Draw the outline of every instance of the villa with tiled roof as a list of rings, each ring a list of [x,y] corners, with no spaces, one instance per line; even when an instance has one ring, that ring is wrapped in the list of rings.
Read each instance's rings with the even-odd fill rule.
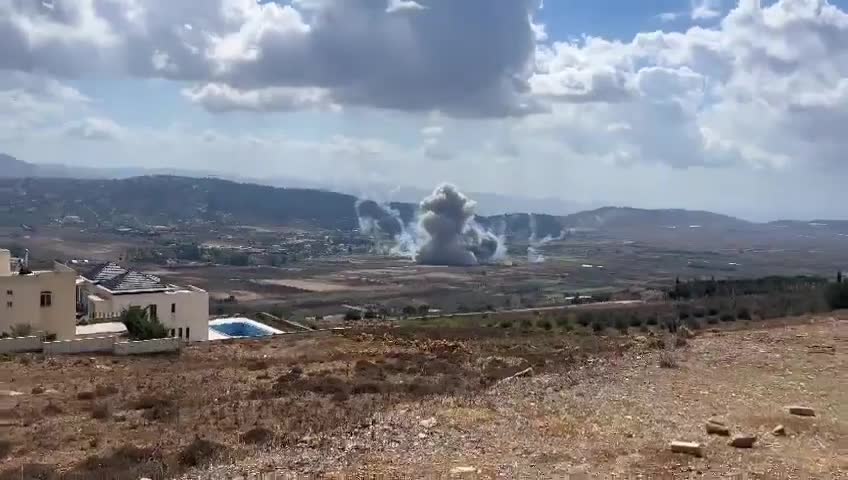
[[[77,280],[77,308],[81,316],[92,323],[117,320],[125,310],[131,307],[143,308],[162,322],[172,335],[190,341],[207,340],[209,311],[208,302],[208,292],[193,286],[183,287],[166,283],[158,276],[133,270],[112,262],[93,266],[81,272]]]

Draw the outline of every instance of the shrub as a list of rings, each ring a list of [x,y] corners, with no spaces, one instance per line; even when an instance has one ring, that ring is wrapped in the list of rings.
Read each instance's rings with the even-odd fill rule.
[[[703,318],[707,315],[705,309],[701,308],[696,308],[693,312],[693,316],[696,318]]]
[[[111,417],[111,410],[110,406],[106,403],[100,403],[93,406],[91,413],[92,418],[100,420],[105,420]]]
[[[26,337],[32,335],[33,330],[30,324],[15,324],[10,327],[10,331],[11,337]]]
[[[737,318],[741,320],[751,320],[752,318],[750,311],[747,307],[743,307],[738,310],[737,314]]]
[[[96,395],[94,391],[81,391],[76,396],[78,400],[93,400],[96,396]]]
[[[265,444],[269,443],[273,440],[274,436],[273,432],[266,428],[260,427],[256,427],[242,434],[239,438],[242,443],[249,444]]]
[[[709,316],[714,317],[719,315],[719,311],[717,308],[711,307],[713,308],[709,308],[708,313]]]
[[[594,317],[591,312],[583,312],[578,315],[577,321],[581,326],[586,327],[593,323]]]
[[[12,444],[10,441],[6,440],[0,440],[0,459],[1,459],[9,455],[12,451]]]
[[[687,311],[681,311],[678,316],[679,320],[685,320],[689,318],[690,316],[689,312]]]
[[[686,327],[687,325],[688,329],[696,331],[701,329],[702,325],[700,321],[695,318],[693,318],[686,322]]]
[[[520,327],[524,330],[528,330],[532,327],[532,323],[529,319],[525,318],[520,320]]]
[[[545,330],[549,331],[552,329],[552,325],[550,321],[546,319],[542,319],[542,320],[537,321],[536,325],[541,328]]]
[[[358,310],[352,309],[350,309],[345,312],[344,320],[349,321],[358,321],[362,319],[362,313]]]
[[[43,408],[42,412],[46,415],[51,416],[58,415],[64,413],[64,410],[60,406],[56,404],[51,401],[49,401],[47,405]]]
[[[714,325],[718,323],[719,322],[719,318],[716,316],[711,316],[707,318],[707,323],[711,325]]]
[[[557,325],[563,328],[567,328],[565,327],[571,325],[569,316],[565,315],[558,317],[556,321]]]
[[[725,313],[721,315],[720,320],[723,322],[732,322],[736,320],[736,317],[731,313]]]
[[[182,450],[179,455],[179,463],[184,466],[189,467],[195,467],[203,465],[209,462],[226,450],[225,446],[204,439],[196,438],[193,442]]]
[[[601,333],[604,331],[605,327],[604,323],[599,320],[594,320],[591,325],[592,329],[595,333]]]
[[[113,385],[109,384],[100,384],[95,387],[94,392],[97,397],[105,397],[116,394],[119,392],[118,388]]]
[[[121,320],[127,328],[128,335],[131,340],[147,340],[160,338],[164,338],[168,336],[167,330],[155,316],[151,316],[148,310],[137,307],[131,307],[121,313]]]
[[[628,330],[628,324],[627,320],[623,317],[618,317],[617,319],[616,317],[614,324],[616,329],[623,334],[626,334]]]
[[[658,325],[659,321],[657,315],[653,315],[649,317],[646,322],[648,326],[654,326]]]
[[[672,317],[667,317],[663,322],[663,326],[671,333],[675,333],[677,330],[679,326],[679,322],[676,318]]]
[[[659,351],[658,361],[661,368],[675,368],[678,366],[676,358],[673,352],[667,349]]]
[[[828,304],[831,309],[844,309],[848,308],[848,283],[842,282],[840,283],[832,284],[827,287],[825,296]]]
[[[499,325],[500,325],[501,328],[505,329],[512,328],[513,324],[514,323],[510,320],[502,320]]]
[[[639,327],[643,325],[643,319],[636,314],[635,314],[630,317],[629,324],[629,326],[635,328]]]
[[[572,332],[574,329],[574,325],[570,323],[567,323],[561,326],[567,332]]]
[[[254,371],[265,370],[269,368],[267,360],[259,358],[252,358],[247,360],[245,365],[248,371]]]

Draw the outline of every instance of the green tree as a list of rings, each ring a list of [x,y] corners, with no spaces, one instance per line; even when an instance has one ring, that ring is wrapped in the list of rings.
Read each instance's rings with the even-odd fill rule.
[[[148,309],[133,306],[123,311],[121,315],[121,320],[127,328],[129,338],[132,340],[147,340],[151,339],[164,338],[168,336],[167,331],[160,321],[156,317],[151,315]]]

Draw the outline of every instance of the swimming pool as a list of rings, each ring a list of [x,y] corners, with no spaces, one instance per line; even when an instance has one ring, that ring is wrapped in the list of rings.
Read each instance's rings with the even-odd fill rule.
[[[209,322],[209,340],[232,338],[261,337],[284,333],[281,331],[251,319],[238,317],[240,318],[229,318],[213,320]]]

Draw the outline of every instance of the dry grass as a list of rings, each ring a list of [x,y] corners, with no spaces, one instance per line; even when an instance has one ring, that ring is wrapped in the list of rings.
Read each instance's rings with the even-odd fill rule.
[[[341,336],[191,346],[179,357],[78,359],[74,357],[34,358],[28,366],[15,362],[0,363],[0,381],[24,392],[43,384],[45,394],[0,399],[0,411],[10,412],[7,438],[16,453],[2,462],[8,478],[20,478],[20,472],[68,472],[68,478],[172,478],[194,471],[202,478],[231,478],[270,468],[284,477],[340,476],[405,478],[448,472],[457,465],[474,465],[483,476],[530,477],[543,473],[557,477],[583,472],[596,477],[636,472],[654,478],[680,473],[680,466],[720,475],[733,471],[771,477],[781,472],[830,479],[839,471],[837,440],[848,435],[846,412],[848,389],[834,381],[848,366],[844,350],[847,321],[822,320],[817,323],[765,329],[703,332],[680,348],[658,331],[643,336],[585,335],[478,328],[378,328],[349,332]],[[764,434],[759,446],[741,457],[705,436],[702,423],[712,415],[725,415],[733,430]],[[665,452],[666,442],[678,437],[707,443],[706,459],[683,458]],[[821,414],[814,419],[789,418],[782,406],[809,403]],[[675,369],[659,369],[656,361],[671,348],[679,364]],[[777,440],[767,435],[777,423],[785,424],[790,436]],[[109,402],[112,420],[92,418],[94,409]],[[534,376],[502,380],[527,367],[533,367]],[[79,402],[76,393],[90,391],[96,395]],[[50,405],[61,406],[50,416],[43,414]],[[436,423],[425,428],[419,422],[432,417]],[[108,391],[91,385],[114,385]],[[235,463],[235,467],[204,466]],[[48,457],[53,465],[39,466]]]

